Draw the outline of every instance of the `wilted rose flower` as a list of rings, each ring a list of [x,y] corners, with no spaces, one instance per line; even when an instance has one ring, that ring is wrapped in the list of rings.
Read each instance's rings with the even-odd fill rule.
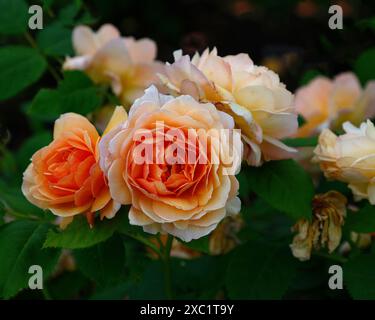
[[[238,233],[244,225],[244,221],[240,215],[230,216],[226,217],[212,233],[209,239],[209,250],[211,254],[216,255],[226,254],[240,244],[240,241],[238,237]]]
[[[120,99],[124,106],[128,107],[133,103],[136,98],[140,97],[148,86],[156,81],[156,77],[157,72],[163,72],[163,65],[159,62],[155,61],[157,49],[155,42],[147,38],[136,40],[131,37],[121,37],[119,31],[113,26],[109,24],[104,24],[96,33],[86,26],[77,26],[73,32],[73,45],[78,57],[71,58],[67,58],[63,67],[68,70],[84,70],[95,82],[102,83],[110,83],[114,92]]]
[[[319,163],[321,169],[326,177],[332,179],[348,183],[348,186],[352,191],[356,200],[368,199],[371,204],[375,204],[375,129],[373,123],[369,120],[363,123],[357,128],[348,122],[344,123],[343,128],[345,132],[343,135],[337,136],[328,129],[324,130],[319,137],[319,141],[318,145],[314,151],[315,154],[314,161]]]
[[[293,96],[280,81],[278,75],[264,67],[255,66],[247,54],[240,54],[233,56],[219,57],[215,48],[210,53],[208,49],[201,56],[197,54],[191,59],[187,56],[182,56],[181,51],[175,52],[175,62],[170,65],[166,64],[165,71],[166,75],[160,75],[161,82],[164,87],[164,91],[176,96],[186,94],[190,95],[200,102],[212,102],[218,110],[226,112],[234,118],[236,128],[241,129],[243,139],[246,149],[244,155],[250,165],[258,166],[264,161],[289,158],[295,150],[282,143],[280,139],[295,134],[298,126],[297,119],[293,104]]]
[[[350,72],[337,75],[333,80],[320,76],[311,81],[308,85],[302,87],[296,91],[296,96],[295,101],[297,112],[303,116],[306,122],[298,129],[297,136],[302,137],[310,136],[321,132],[323,129],[328,128],[335,130],[339,128],[346,121],[350,121],[357,126],[363,119],[370,118],[375,114],[375,81],[369,82],[364,90],[362,88],[356,76]]]
[[[51,278],[54,278],[59,276],[65,272],[68,271],[68,272],[72,272],[76,270],[77,269],[76,262],[73,255],[71,251],[66,249],[63,249],[56,266],[52,274],[51,273]]]
[[[313,249],[318,250],[322,247],[327,247],[330,254],[337,248],[340,243],[342,233],[341,229],[346,215],[346,208],[347,198],[340,193],[335,191],[331,191],[324,194],[319,194],[314,197],[312,206],[313,212],[312,220],[302,219],[295,224],[292,229],[296,234],[291,245],[290,245],[293,255],[301,261],[309,260]]]
[[[370,247],[372,242],[372,234],[370,233],[361,233],[351,232],[350,235],[351,241],[359,248],[364,249]]]
[[[95,212],[100,211],[100,217],[112,218],[120,207],[119,203],[112,200],[106,179],[99,165],[98,143],[100,138],[94,126],[83,116],[72,113],[65,113],[56,120],[54,128],[53,141],[47,146],[39,150],[32,156],[31,163],[23,174],[22,192],[31,203],[43,209],[49,209],[56,215],[68,219],[61,222],[63,226],[70,222],[75,215],[86,214],[88,221],[92,226]],[[123,108],[119,106],[108,126],[107,133],[119,121],[123,121],[126,114]]]
[[[220,152],[229,145],[213,143],[218,132],[223,132],[228,135],[232,135],[234,126],[233,119],[225,113],[219,111],[211,104],[201,104],[188,95],[175,98],[159,94],[155,86],[147,89],[145,95],[136,101],[130,110],[129,117],[126,123],[109,133],[100,141],[101,167],[107,174],[111,194],[114,200],[124,204],[132,204],[129,214],[130,224],[142,226],[145,231],[154,234],[158,232],[168,233],[186,241],[199,238],[211,232],[226,215],[239,213],[240,203],[237,194],[239,185],[234,175],[238,172],[240,166],[242,146],[240,139],[238,144],[233,144],[232,164],[223,160],[228,154]],[[191,152],[196,154],[198,158],[190,157]],[[204,148],[204,140],[207,141],[208,148]],[[192,135],[198,140],[190,140]],[[231,173],[227,166],[231,166]]]

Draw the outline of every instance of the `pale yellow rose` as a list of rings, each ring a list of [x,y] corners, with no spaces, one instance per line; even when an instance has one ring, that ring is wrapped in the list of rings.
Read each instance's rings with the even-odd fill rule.
[[[337,248],[340,243],[342,234],[341,228],[344,223],[344,219],[346,215],[346,208],[347,198],[340,193],[335,191],[331,191],[324,194],[319,194],[314,197],[312,205],[313,207],[313,216],[311,221],[304,219],[299,220],[293,227],[292,230],[297,232],[290,247],[294,256],[302,261],[309,260],[313,249],[318,250],[322,247],[327,247],[330,254]]]
[[[67,70],[84,70],[95,82],[104,83],[110,83],[114,92],[120,99],[124,106],[128,107],[133,103],[136,98],[140,97],[148,86],[156,81],[157,73],[163,72],[163,66],[160,62],[156,61],[157,48],[155,42],[147,38],[136,40],[131,37],[122,37],[117,29],[113,26],[109,24],[104,24],[96,33],[86,26],[77,26],[73,32],[73,46],[78,56],[66,59],[63,68]]]
[[[160,79],[165,91],[176,96],[188,93],[200,102],[212,102],[216,108],[229,114],[234,118],[236,127],[241,130],[246,149],[244,155],[250,165],[258,166],[264,161],[288,158],[296,151],[282,143],[280,139],[293,135],[296,131],[298,126],[297,119],[293,104],[293,96],[280,81],[278,75],[272,71],[264,67],[255,66],[247,54],[240,54],[233,56],[219,57],[215,48],[211,52],[207,49],[201,56],[197,54],[191,59],[187,56],[182,56],[181,51],[175,52],[175,61],[172,65],[167,64],[165,68],[166,75],[160,75]]]
[[[375,81],[369,82],[364,90],[362,88],[355,74],[348,72],[337,75],[333,80],[320,76],[311,81],[308,85],[302,87],[296,91],[296,96],[295,101],[297,112],[303,116],[306,122],[298,129],[297,136],[304,137],[320,133],[323,129],[328,128],[335,130],[339,128],[344,121],[350,121],[357,126],[363,119],[370,118],[375,115]]]
[[[212,144],[216,132],[225,129],[231,136],[234,126],[233,119],[225,113],[219,111],[211,104],[201,104],[189,96],[172,97],[159,94],[155,87],[150,87],[141,98],[136,100],[131,108],[127,122],[110,132],[100,143],[101,167],[107,175],[111,196],[122,204],[131,204],[129,219],[131,224],[142,226],[144,231],[154,234],[158,232],[168,233],[186,241],[199,238],[210,233],[225,216],[238,213],[240,209],[240,201],[237,195],[239,184],[234,175],[238,173],[242,154],[242,142],[233,145],[233,156],[234,172],[230,175],[226,170],[222,155],[219,148],[227,146]],[[183,152],[192,147],[199,157],[191,163],[186,161],[186,153],[182,157],[184,162],[172,164],[168,159],[175,145],[170,139],[170,130],[180,130],[185,137],[189,129],[197,132],[198,144],[187,139],[185,144],[178,142],[178,150]],[[152,154],[150,161],[139,163],[138,146],[151,146]],[[204,149],[200,139],[206,139],[213,148]],[[151,136],[139,141],[139,134],[151,132]],[[161,152],[159,141],[166,149]]]
[[[375,129],[373,123],[369,120],[363,123],[358,128],[347,122],[343,124],[344,134],[337,136],[328,129],[323,130],[320,136],[318,145],[314,151],[315,155],[313,160],[319,163],[322,170],[327,178],[338,180],[347,183],[349,187],[352,191],[356,200],[368,199],[371,204],[375,204]]]

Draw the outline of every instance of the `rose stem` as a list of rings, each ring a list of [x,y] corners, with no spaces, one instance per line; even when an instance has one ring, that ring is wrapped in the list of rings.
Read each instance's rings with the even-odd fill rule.
[[[173,240],[173,236],[169,235],[168,234],[168,238],[166,244],[164,248],[164,260],[165,280],[165,286],[166,294],[168,299],[172,299],[173,297],[172,284],[171,271],[171,267],[170,256],[172,245]]]

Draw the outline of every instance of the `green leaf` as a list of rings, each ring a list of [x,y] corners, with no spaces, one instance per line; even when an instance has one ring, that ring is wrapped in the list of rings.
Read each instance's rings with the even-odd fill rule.
[[[247,169],[245,166],[236,177],[239,183],[239,195],[244,199],[248,198],[252,190],[247,180]]]
[[[132,286],[129,291],[129,297],[132,299],[166,299],[165,290],[164,279],[163,266],[161,260],[156,260],[152,261],[149,261],[144,272],[138,282],[134,282]]]
[[[229,260],[229,256],[225,255],[219,256],[212,256],[204,255],[204,256],[190,260],[180,259],[172,259],[172,266],[173,286],[179,298],[186,299],[215,299],[220,291],[224,288],[225,283],[225,279],[224,275],[226,274]]]
[[[31,104],[28,109],[28,113],[34,117],[40,120],[48,121],[52,121],[56,119],[60,114],[60,109],[62,109],[61,102],[60,103],[61,98],[57,90],[47,89],[41,89],[34,98]]]
[[[149,261],[146,246],[142,243],[138,241],[128,237],[124,237],[123,242],[125,249],[125,260],[126,274],[127,278],[131,281],[136,281],[142,278],[144,269],[148,265]]]
[[[343,274],[345,283],[349,292],[354,299],[375,299],[375,254],[364,254],[355,257],[349,261],[344,265]]]
[[[230,262],[226,274],[226,285],[231,299],[278,299],[282,298],[289,286],[294,276],[298,262],[292,256],[290,250],[287,245],[282,246],[274,245],[257,241],[252,241],[236,249]]]
[[[242,241],[251,240],[260,236],[269,240],[279,241],[288,237],[292,234],[290,230],[293,223],[292,219],[288,216],[277,211],[262,199],[258,197],[252,200],[250,204],[242,208],[242,215],[246,223],[238,235]]]
[[[28,13],[28,7],[25,1],[21,0],[0,0],[0,34],[12,35],[16,34],[20,34],[24,33],[27,29],[27,24],[29,16]]]
[[[92,283],[88,278],[83,275],[80,271],[76,270],[62,273],[62,274],[55,278],[50,279],[46,284],[46,288],[51,297],[51,299],[56,300],[79,299],[82,299],[82,292],[86,292],[91,287]]]
[[[65,77],[59,84],[58,89],[44,89],[40,90],[32,102],[28,112],[33,116],[42,120],[48,121],[52,121],[59,117],[62,113],[71,112],[79,113],[85,115],[91,112],[100,106],[101,106],[103,100],[99,93],[99,89],[95,87],[91,80],[83,73],[78,71],[70,71],[65,73]]]
[[[46,278],[53,270],[60,254],[60,250],[52,249],[42,249],[43,244],[47,230],[49,229],[49,225],[36,222],[28,221],[16,221],[3,225],[0,229],[0,296],[7,298],[14,296],[19,290],[25,288],[28,284],[29,279],[31,275],[28,272],[30,266],[35,265],[41,266],[43,271],[43,277]]]
[[[345,223],[350,230],[359,233],[370,233],[375,232],[375,207],[369,204],[367,204],[367,205],[357,212],[349,212]]]
[[[0,100],[4,100],[15,95],[38,80],[46,69],[47,64],[43,57],[34,49],[20,46],[8,46],[0,49]]]
[[[88,299],[93,300],[123,300],[127,295],[131,287],[131,282],[127,281],[123,282],[120,282],[113,286],[104,288],[100,288]]]
[[[55,1],[56,0],[44,0],[43,3],[43,10],[47,10],[46,11],[51,9],[52,6]]]
[[[105,219],[102,221],[97,221],[91,229],[84,216],[79,216],[75,217],[72,223],[64,230],[56,231],[50,230],[47,235],[47,238],[44,244],[44,247],[57,247],[71,249],[78,249],[90,247],[106,240],[110,238],[116,230],[120,227],[124,220],[128,219],[127,215],[123,215],[118,213],[115,218],[109,220]]]
[[[0,201],[0,226],[4,224],[5,223],[4,218],[5,213],[5,209],[2,203]]]
[[[324,178],[324,176],[321,176],[321,178],[318,184],[318,189],[317,187],[316,193],[324,193],[328,192],[332,190],[335,190],[349,197],[352,195],[352,192],[345,183],[338,181],[330,181]]]
[[[72,55],[73,51],[71,38],[72,34],[71,30],[57,23],[56,23],[46,27],[37,34],[37,41],[38,45],[43,51],[46,55],[57,56],[63,56]]]
[[[375,31],[375,17],[370,17],[372,18],[364,19],[360,20],[357,24],[358,27],[364,30],[367,29],[371,29],[369,30]]]
[[[245,168],[246,172],[246,179],[249,186],[254,192],[276,209],[286,213],[292,218],[297,219],[304,217],[309,219],[311,216],[311,202],[314,195],[314,188],[310,176],[293,160],[283,160],[279,161],[271,161],[264,164],[260,167],[249,167]]]
[[[93,82],[90,79],[87,75],[80,71],[68,71],[64,73],[64,80],[59,83],[59,87],[58,88],[60,93],[65,94],[63,93],[67,94],[73,91],[79,89],[85,89],[94,86]]]
[[[122,240],[118,235],[89,248],[76,250],[74,252],[74,256],[76,260],[78,267],[82,272],[86,276],[104,287],[115,283],[121,279],[124,274],[125,256],[125,249]]]
[[[7,186],[6,184],[1,182],[0,185],[0,202],[2,202],[6,210],[8,210],[18,215],[20,214],[25,217],[29,217],[33,216],[38,217],[44,217],[44,211],[29,203],[22,193],[20,187],[15,188]]]
[[[13,181],[17,179],[18,178],[17,173],[18,168],[17,167],[17,162],[14,153],[13,153],[9,151],[5,148],[0,145],[0,176],[2,179],[6,179],[8,181]],[[19,184],[19,180],[18,180],[14,182],[18,185]]]
[[[82,5],[81,1],[80,0],[76,0],[71,3],[62,9],[60,11],[58,17],[59,21],[65,25],[74,25],[74,20],[75,18],[78,14]]]
[[[314,147],[317,145],[318,141],[318,137],[310,137],[306,138],[288,138],[283,140],[284,143],[289,146],[292,147],[296,148],[297,147]]]
[[[24,142],[18,151],[16,155],[17,157],[17,161],[20,167],[20,170],[24,171],[29,163],[32,156],[36,151],[45,146],[49,144],[52,140],[52,136],[50,132],[40,132],[35,135],[25,140]]]
[[[375,47],[368,50],[367,50],[360,55],[355,62],[354,67],[355,72],[361,81],[363,85],[367,83],[366,82],[370,80],[375,79]]]

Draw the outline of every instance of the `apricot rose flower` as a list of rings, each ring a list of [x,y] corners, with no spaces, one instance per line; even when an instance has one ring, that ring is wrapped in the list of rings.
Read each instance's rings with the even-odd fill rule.
[[[351,71],[337,75],[333,80],[320,76],[311,81],[308,85],[304,86],[297,90],[295,101],[297,112],[301,114],[306,122],[298,129],[297,136],[304,137],[319,133],[325,128],[329,128],[333,130],[339,129],[344,121],[349,121],[355,125],[359,125],[363,119],[370,118],[375,115],[375,81],[368,82],[367,87],[363,90],[356,76]]]
[[[162,72],[162,63],[155,61],[157,49],[155,42],[147,38],[136,40],[132,37],[122,37],[117,29],[113,26],[109,24],[104,24],[96,33],[86,26],[77,26],[73,32],[73,46],[78,56],[66,59],[63,68],[69,70],[84,70],[95,82],[102,83],[110,83],[114,92],[120,99],[124,106],[128,107],[133,103],[136,98],[140,97],[148,86],[156,81],[156,77],[157,72]]]
[[[327,178],[337,180],[348,183],[348,187],[352,190],[356,200],[368,199],[371,204],[375,204],[375,128],[373,123],[369,120],[363,123],[358,128],[347,122],[342,125],[345,132],[343,135],[338,136],[328,129],[323,130],[319,138],[319,143],[314,151],[315,155],[313,160],[319,163],[322,170]]]
[[[89,223],[92,224],[95,212],[100,211],[101,218],[112,218],[120,207],[119,203],[112,200],[106,179],[99,165],[98,144],[100,137],[95,128],[85,117],[72,113],[67,113],[60,116],[55,122],[53,140],[49,145],[36,152],[32,157],[30,164],[24,173],[23,177],[22,192],[29,201],[40,208],[51,210],[55,215],[67,218],[70,222],[72,217],[79,214],[86,214]],[[107,133],[120,121],[124,120],[126,113],[122,107],[117,108],[107,128]]]
[[[240,201],[237,195],[239,184],[234,175],[239,171],[242,154],[242,145],[240,137],[233,145],[232,172],[226,170],[229,162],[223,160],[227,155],[220,152],[219,147],[226,148],[227,144],[212,143],[218,130],[232,136],[234,124],[233,119],[225,113],[218,111],[211,103],[201,104],[189,96],[174,97],[159,94],[155,87],[150,87],[142,98],[136,100],[131,108],[127,121],[104,137],[100,143],[101,167],[107,175],[111,194],[114,200],[122,204],[131,204],[129,219],[131,224],[142,226],[144,231],[154,234],[158,232],[168,233],[186,241],[199,238],[211,232],[225,216],[238,213],[240,209]],[[144,154],[138,147],[145,146],[145,160],[140,162],[139,156]],[[198,157],[187,159],[190,150]],[[175,139],[173,132],[181,134],[182,138]],[[172,162],[176,152],[178,162]],[[191,140],[189,134],[193,134],[196,140]],[[205,139],[208,147],[203,147]]]
[[[181,51],[175,52],[175,62],[165,67],[165,75],[160,75],[161,82],[164,87],[164,91],[176,96],[186,94],[193,96],[197,101],[213,103],[217,109],[225,112],[233,117],[237,128],[241,129],[243,140],[245,144],[245,158],[250,165],[258,166],[264,161],[289,158],[295,150],[282,143],[280,139],[293,135],[296,131],[298,126],[297,119],[293,104],[293,96],[280,81],[278,75],[265,67],[255,66],[249,56],[243,53],[233,56],[219,57],[216,48],[210,52],[207,48],[200,57],[198,53],[191,59],[187,56],[182,56]]]

